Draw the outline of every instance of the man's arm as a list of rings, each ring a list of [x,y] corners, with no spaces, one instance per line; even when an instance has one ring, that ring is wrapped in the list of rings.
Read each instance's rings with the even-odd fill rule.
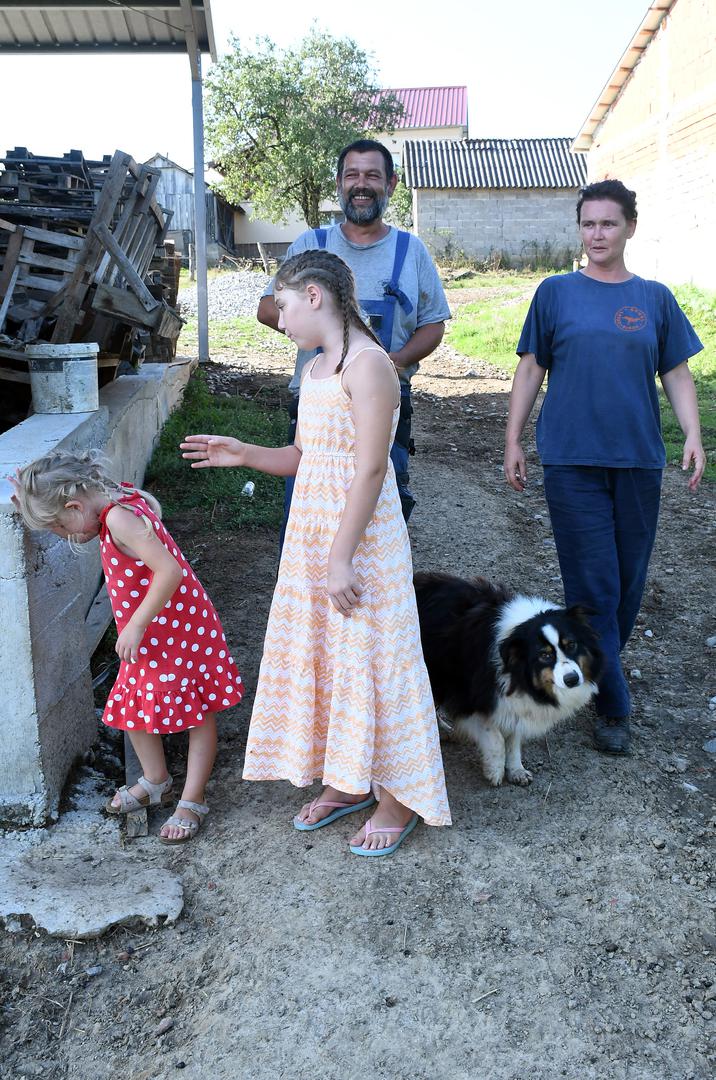
[[[402,348],[389,354],[397,370],[405,369],[419,362],[433,352],[441,342],[444,333],[445,325],[444,321],[420,326],[407,341]]]
[[[261,323],[279,332],[283,333],[278,326],[279,313],[272,293],[271,295],[261,297],[257,311],[257,320]]]

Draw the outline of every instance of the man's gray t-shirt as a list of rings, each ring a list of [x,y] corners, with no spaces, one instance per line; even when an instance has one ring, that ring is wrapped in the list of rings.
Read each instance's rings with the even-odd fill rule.
[[[438,274],[431,257],[422,241],[411,233],[407,252],[399,280],[399,286],[412,303],[412,311],[408,314],[401,305],[396,303],[390,351],[396,351],[403,347],[416,330],[425,325],[442,322],[450,318],[450,312]],[[356,282],[358,298],[368,300],[382,299],[384,286],[391,278],[394,262],[398,230],[391,226],[388,234],[372,244],[364,245],[354,243],[346,239],[340,224],[326,229],[326,249],[342,258],[352,269]],[[287,248],[286,259],[305,250],[317,249],[319,245],[314,230],[306,230]],[[290,389],[298,391],[303,366],[314,353],[298,350],[294,375],[289,385]],[[399,371],[400,380],[408,383],[419,367],[417,363]],[[273,295],[273,280],[263,294]]]

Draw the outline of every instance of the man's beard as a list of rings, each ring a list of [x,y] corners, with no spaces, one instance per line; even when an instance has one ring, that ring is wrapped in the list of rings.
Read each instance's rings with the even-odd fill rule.
[[[389,195],[380,196],[370,189],[352,188],[347,197],[342,188],[338,193],[338,199],[341,209],[349,221],[355,224],[367,224],[383,217],[389,201]],[[356,207],[351,200],[354,195],[370,195],[373,199],[372,203],[364,207]]]

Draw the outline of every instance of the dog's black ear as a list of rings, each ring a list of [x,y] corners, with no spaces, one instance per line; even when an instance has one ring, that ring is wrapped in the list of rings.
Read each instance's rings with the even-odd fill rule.
[[[499,645],[499,654],[503,664],[504,671],[509,674],[512,675],[519,664],[524,661],[526,654],[526,639],[514,631]],[[514,690],[515,686],[514,679],[511,679],[511,684],[506,693],[508,697]]]
[[[596,614],[596,610],[584,604],[576,604],[566,610],[566,614],[570,617],[581,623],[591,627],[590,617]]]

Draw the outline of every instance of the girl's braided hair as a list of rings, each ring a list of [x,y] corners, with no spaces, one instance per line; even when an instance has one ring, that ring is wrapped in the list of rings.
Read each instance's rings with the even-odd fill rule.
[[[335,370],[340,373],[348,351],[351,325],[368,336],[382,349],[383,345],[363,319],[356,296],[355,279],[349,266],[335,254],[322,249],[311,249],[293,256],[282,264],[274,279],[274,292],[286,288],[302,292],[310,284],[316,284],[327,290],[335,300],[343,321],[343,349],[341,359]]]
[[[22,518],[30,529],[45,530],[58,523],[68,501],[99,492],[111,500],[117,500],[133,492],[140,495],[157,516],[161,516],[161,508],[154,496],[139,489],[120,485],[110,478],[106,470],[106,461],[98,450],[90,450],[79,454],[57,451],[45,456],[18,471],[16,499]]]

